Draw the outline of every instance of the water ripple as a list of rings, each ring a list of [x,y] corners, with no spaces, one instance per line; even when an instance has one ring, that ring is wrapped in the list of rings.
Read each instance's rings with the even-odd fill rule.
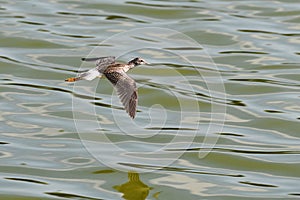
[[[29,179],[23,178],[14,178],[6,177],[5,179],[9,180],[18,181],[26,182],[40,184],[44,185],[48,185],[48,183],[36,180]]]

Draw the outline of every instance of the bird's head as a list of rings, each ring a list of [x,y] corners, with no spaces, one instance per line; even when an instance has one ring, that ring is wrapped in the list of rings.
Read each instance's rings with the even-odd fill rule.
[[[148,64],[150,63],[148,63],[143,59],[138,57],[136,58],[132,59],[134,60],[129,61],[128,65],[129,64],[132,64],[133,66],[134,67],[139,65]]]

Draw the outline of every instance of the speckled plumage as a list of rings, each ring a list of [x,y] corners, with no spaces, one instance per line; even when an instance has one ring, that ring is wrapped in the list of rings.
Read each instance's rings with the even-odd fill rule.
[[[126,112],[128,113],[131,118],[134,118],[136,113],[136,108],[138,100],[137,88],[134,80],[125,73],[136,66],[143,64],[148,64],[144,60],[140,58],[136,58],[130,61],[126,64],[120,63],[115,63],[115,57],[109,56],[110,57],[88,58],[83,58],[82,61],[96,61],[96,67],[85,72],[78,74],[79,76],[66,79],[65,81],[70,82],[81,80],[92,80],[97,77],[101,77],[103,75],[112,83],[115,88],[120,99],[125,108]]]

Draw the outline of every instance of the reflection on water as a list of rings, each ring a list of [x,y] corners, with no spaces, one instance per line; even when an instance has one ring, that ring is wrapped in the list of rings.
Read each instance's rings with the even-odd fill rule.
[[[120,192],[124,194],[123,195],[122,197],[127,200],[142,200],[146,199],[149,193],[149,189],[150,191],[152,189],[141,181],[138,173],[134,172],[128,172],[128,182],[125,183],[121,185],[114,186],[114,190],[115,189]]]
[[[299,99],[300,74],[299,63],[299,8],[298,0],[256,1],[225,1],[221,0],[203,1],[113,1],[29,1],[3,1],[0,6],[1,23],[0,42],[0,199],[121,199],[175,199],[266,199],[299,197],[300,164],[299,133],[300,108]],[[139,90],[139,105],[136,121],[130,122],[112,89],[111,84],[105,79],[84,84],[77,88],[64,83],[65,77],[72,76],[82,69],[91,69],[92,65],[80,65],[80,58],[87,55],[97,46],[108,51],[96,52],[102,56],[119,54],[115,44],[108,42],[99,44],[114,34],[128,30],[146,27],[164,27],[185,33],[203,46],[198,47],[182,42],[170,45],[159,30],[154,35],[130,33],[130,40],[120,40],[118,45],[125,49],[133,48],[137,49],[152,45],[153,49],[142,49],[117,56],[120,61],[126,61],[133,56],[140,56],[154,63],[150,66],[142,66],[130,71],[129,75],[136,80]],[[109,146],[95,144],[95,150],[106,162],[101,162],[89,153],[80,139],[74,124],[74,114],[85,118],[94,117],[100,126],[92,127],[89,120],[84,121],[82,133],[91,141],[101,132],[120,149],[127,149],[129,154],[120,154]],[[226,107],[225,125],[221,124],[218,116],[211,119],[212,105]],[[204,80],[225,86],[226,95],[213,91],[209,91]],[[109,168],[110,164],[122,165],[128,171],[152,170],[152,172],[140,174],[133,172],[128,173]],[[197,60],[200,52],[209,54],[219,69],[215,69],[211,63]],[[166,153],[161,160],[146,154],[159,148]],[[205,138],[219,140],[211,150],[203,142]],[[173,153],[181,156],[168,166],[163,165]],[[82,112],[73,112],[72,98],[76,99]],[[183,55],[198,63],[194,66],[175,55]],[[220,129],[207,134],[211,120]],[[199,152],[208,153],[206,157],[199,159]],[[180,107],[183,102],[185,108],[183,119]],[[96,116],[84,108],[94,109]],[[168,115],[165,126],[161,118]],[[163,48],[159,48],[159,44],[168,44]],[[194,107],[199,107],[200,112],[195,112]],[[125,130],[121,130],[118,122],[122,124]],[[166,148],[160,148],[166,144],[171,144]],[[170,142],[176,136],[179,140]]]

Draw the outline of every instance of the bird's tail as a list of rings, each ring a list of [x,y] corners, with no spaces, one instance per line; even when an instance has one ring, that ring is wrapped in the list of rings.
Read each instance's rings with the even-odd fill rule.
[[[69,82],[74,82],[82,79],[80,78],[82,77],[72,77],[68,78],[64,81]]]

